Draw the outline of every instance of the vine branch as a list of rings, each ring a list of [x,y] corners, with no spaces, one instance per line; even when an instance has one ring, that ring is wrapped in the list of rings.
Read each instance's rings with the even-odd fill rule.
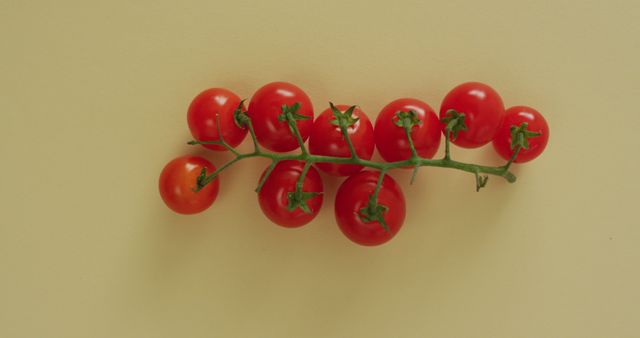
[[[349,137],[347,129],[349,125],[346,114],[353,120],[351,115],[355,106],[350,107],[346,112],[340,112],[332,103],[331,105],[336,111],[345,116],[344,120],[336,116],[336,121],[350,148],[353,157],[340,157],[309,154],[306,150],[295,121],[299,120],[296,105],[288,107],[283,106],[283,116],[282,121],[288,124],[293,134],[300,144],[301,153],[295,154],[283,154],[267,152],[261,149],[257,141],[250,117],[238,107],[240,111],[236,113],[236,120],[243,126],[249,129],[254,146],[254,151],[247,153],[239,153],[225,142],[220,132],[220,140],[212,141],[189,141],[189,145],[204,144],[217,144],[231,150],[235,157],[198,181],[195,190],[200,191],[204,186],[212,181],[223,171],[240,160],[258,157],[270,159],[272,161],[255,191],[259,191],[277,163],[284,160],[297,160],[305,162],[305,167],[309,167],[314,163],[352,164],[379,170],[384,174],[392,169],[404,167],[436,167],[449,168],[468,172],[481,179],[476,179],[477,186],[486,184],[486,179],[481,174],[503,177],[507,182],[512,183],[516,181],[516,176],[509,169],[511,164],[516,157],[522,146],[516,144],[513,158],[503,166],[487,166],[451,160],[449,141],[450,137],[446,137],[446,152],[444,158],[438,159],[429,159],[418,156],[410,136],[410,127],[405,127],[406,119],[401,120],[413,152],[410,159],[392,162],[380,162],[362,159],[358,157]],[[464,114],[450,110],[442,121],[446,126],[445,131],[446,135],[456,137],[458,132],[467,128],[464,122]],[[531,135],[524,135],[524,141]],[[521,128],[518,132],[522,133],[525,128]],[[523,138],[518,136],[522,143]]]

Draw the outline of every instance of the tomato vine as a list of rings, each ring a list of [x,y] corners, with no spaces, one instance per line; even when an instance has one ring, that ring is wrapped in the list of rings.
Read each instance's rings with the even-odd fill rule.
[[[411,118],[404,115],[411,112],[398,112],[397,114],[406,133],[411,150],[412,155],[410,159],[391,162],[379,162],[359,158],[351,142],[347,129],[350,123],[345,116],[348,112],[339,112],[331,102],[330,104],[340,115],[336,114],[339,127],[349,146],[351,153],[351,157],[342,157],[315,155],[310,154],[300,136],[296,123],[300,117],[295,115],[296,105],[282,107],[282,115],[298,142],[300,150],[300,154],[283,154],[265,151],[260,146],[257,141],[251,119],[241,108],[242,102],[235,111],[237,124],[248,128],[254,145],[254,151],[247,153],[239,153],[225,141],[223,137],[214,141],[188,141],[189,145],[208,144],[222,146],[233,153],[235,157],[208,175],[199,177],[195,190],[198,191],[215,179],[220,173],[238,161],[249,158],[258,157],[268,158],[273,161],[256,189],[258,193],[262,186],[277,163],[284,160],[297,160],[306,162],[308,167],[314,163],[321,162],[341,164],[353,164],[376,169],[384,173],[392,169],[410,166],[417,168],[424,167],[440,167],[460,170],[474,174],[476,181],[476,191],[486,185],[488,176],[480,176],[483,174],[492,175],[504,178],[509,183],[515,182],[517,178],[509,169],[514,159],[529,138],[537,136],[537,133],[533,133],[526,130],[526,124],[517,128],[515,138],[523,140],[515,145],[513,157],[503,166],[488,166],[462,162],[453,160],[450,153],[450,137],[445,137],[445,156],[440,159],[433,159],[423,158],[418,155],[410,136],[410,131],[413,124]],[[455,138],[458,131],[465,129],[465,114],[451,109],[442,121],[446,124],[445,130],[446,134]],[[305,171],[300,177],[300,181],[304,181]],[[351,106],[351,110],[356,106]],[[412,182],[415,175],[414,171]]]
[[[417,99],[398,99],[386,105],[378,116],[375,129],[366,115],[357,106],[335,105],[329,101],[329,107],[315,121],[309,97],[296,86],[288,83],[274,82],[259,89],[246,109],[243,100],[226,89],[214,88],[206,90],[196,97],[189,108],[188,121],[194,139],[187,144],[201,145],[214,150],[228,150],[234,157],[217,168],[201,157],[181,157],[169,163],[160,176],[160,190],[163,200],[174,211],[187,214],[199,212],[207,208],[216,199],[219,175],[239,161],[257,157],[269,159],[270,163],[263,173],[255,190],[264,213],[274,222],[285,227],[297,227],[305,224],[314,218],[322,204],[323,185],[316,168],[337,176],[350,176],[341,186],[336,196],[336,219],[342,232],[353,241],[365,245],[381,245],[394,236],[404,221],[405,204],[401,189],[387,173],[396,168],[413,168],[409,184],[414,182],[418,170],[423,167],[451,168],[473,174],[477,192],[487,185],[489,176],[500,177],[513,184],[517,178],[510,170],[513,163],[526,162],[538,156],[544,149],[548,140],[548,126],[540,113],[528,106],[514,106],[505,111],[501,98],[492,88],[482,83],[470,82],[459,85],[449,92],[442,103],[439,119],[427,104]],[[498,154],[507,161],[501,166],[490,166],[453,160],[450,143],[466,148],[475,148],[492,142]],[[253,151],[241,152],[235,148],[248,133],[253,143]],[[445,153],[441,158],[432,158],[439,146],[442,132],[445,136]],[[370,160],[375,144],[386,161]],[[281,153],[298,148],[298,153]],[[359,171],[363,166],[375,171]],[[308,137],[310,148],[305,144]]]

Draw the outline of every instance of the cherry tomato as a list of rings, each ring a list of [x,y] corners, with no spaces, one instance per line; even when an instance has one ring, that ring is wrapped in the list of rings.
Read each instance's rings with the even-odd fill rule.
[[[223,139],[227,143],[232,147],[235,147],[241,143],[247,134],[248,129],[239,127],[235,122],[234,113],[241,101],[237,95],[227,89],[219,88],[210,88],[197,95],[192,101],[189,107],[187,117],[189,128],[194,139],[198,141],[215,141],[220,140],[216,118],[217,114]],[[205,144],[204,147],[214,150],[227,150],[222,145]]]
[[[316,217],[321,208],[323,200],[323,184],[320,176],[315,168],[310,167],[303,181],[302,191],[306,193],[319,193],[309,197],[305,200],[309,210],[308,214],[302,208],[298,207],[291,211],[289,207],[290,200],[289,193],[294,193],[296,189],[296,184],[303,170],[305,163],[301,161],[289,160],[285,160],[279,162],[274,168],[262,187],[258,194],[259,204],[264,214],[273,222],[281,226],[289,228],[298,227],[306,224]],[[260,178],[264,177],[266,170],[265,171]]]
[[[529,149],[521,149],[514,161],[516,163],[523,163],[532,160],[540,155],[544,150],[548,142],[549,134],[549,129],[546,121],[542,115],[536,110],[530,107],[524,106],[515,106],[506,110],[502,126],[498,130],[496,135],[493,141],[493,145],[498,154],[505,159],[509,160],[513,154],[511,147],[511,126],[518,126],[525,122],[528,124],[527,130],[540,133],[540,136],[532,137],[528,139]]]
[[[206,168],[207,175],[213,173],[217,168],[204,158],[196,156],[183,156],[170,161],[164,168],[161,173],[159,180],[159,186],[160,194],[163,200],[168,207],[177,213],[184,214],[194,214],[203,211],[212,205],[216,198],[219,190],[219,177],[212,181],[199,191],[195,193],[193,190],[196,186],[197,178],[201,174],[202,168]]]
[[[383,212],[383,217],[389,228],[388,233],[378,221],[365,222],[361,217],[361,209],[367,207],[370,195],[374,192],[380,173],[373,171],[362,171],[346,179],[338,189],[335,200],[335,214],[338,225],[342,232],[351,240],[356,243],[368,246],[379,245],[388,241],[400,230],[405,218],[405,200],[399,185],[387,174],[383,179],[378,195],[378,204],[387,208],[387,211]]]
[[[298,120],[296,122],[303,141],[308,138],[313,122],[314,113],[311,101],[304,91],[292,84],[284,82],[274,82],[261,87],[253,96],[249,104],[248,114],[252,121],[258,142],[267,149],[277,152],[285,152],[295,150],[299,145],[295,137],[292,133],[286,121],[279,120],[279,117],[282,113],[282,106],[286,105],[290,107],[297,103],[301,106],[295,113],[309,118],[308,119]]]
[[[467,127],[467,131],[460,131],[455,139],[451,138],[452,142],[457,145],[464,148],[476,148],[484,145],[490,142],[494,137],[496,132],[502,121],[504,113],[504,106],[501,98],[497,92],[486,84],[475,82],[467,82],[456,87],[447,94],[442,103],[439,114],[441,119],[445,117],[448,110],[452,109],[465,114],[465,123]]]
[[[420,122],[412,127],[410,135],[419,156],[425,158],[432,158],[439,148],[441,136],[441,126],[438,118],[435,113],[429,105],[419,100],[410,98],[403,98],[393,101],[384,107],[377,117],[374,130],[376,147],[383,158],[388,162],[392,162],[410,159],[412,155],[408,140],[403,127],[395,124],[398,120],[397,112],[407,112],[411,111],[415,112],[415,116]]]
[[[351,157],[351,152],[339,126],[332,123],[336,119],[331,108],[328,108],[319,115],[313,125],[309,142],[309,150],[311,154],[320,155],[342,157]],[[357,107],[353,110],[352,117],[358,119],[355,123],[347,128],[350,139],[359,157],[367,160],[371,159],[375,148],[373,127],[369,119],[363,111]],[[327,163],[315,163],[318,168],[332,175],[341,176],[347,176],[356,173],[362,169],[361,165]],[[346,105],[335,105],[342,113],[350,108]]]

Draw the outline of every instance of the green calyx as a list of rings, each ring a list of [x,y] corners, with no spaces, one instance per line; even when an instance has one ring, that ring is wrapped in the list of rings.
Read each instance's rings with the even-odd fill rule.
[[[459,131],[467,131],[467,126],[465,122],[465,114],[452,109],[450,109],[445,113],[445,117],[441,118],[441,122],[446,124],[445,130],[453,135],[453,139],[456,139]]]
[[[194,192],[197,192],[204,188],[208,182],[207,181],[207,171],[205,167],[203,167],[200,173],[196,179],[196,185],[197,186],[192,189]]]
[[[394,122],[395,125],[402,128],[412,128],[413,126],[420,125],[422,122],[418,117],[417,113],[413,110],[405,111],[399,111],[394,114],[398,118]]]
[[[250,121],[250,119],[245,110],[244,112],[242,108],[246,99],[243,99],[238,105],[236,109],[235,109],[233,113],[234,119],[235,124],[240,128],[246,128],[246,127]]]
[[[390,231],[389,227],[384,219],[384,213],[388,212],[388,207],[378,204],[375,200],[373,194],[369,200],[367,206],[359,210],[358,216],[362,221],[366,223],[377,222],[383,227],[385,231],[389,233]]]
[[[479,192],[482,187],[483,189],[486,185],[488,181],[489,177],[486,175],[479,175],[477,172],[475,176],[476,180],[476,192]]]
[[[352,126],[360,119],[353,116],[354,111],[357,106],[354,105],[349,107],[346,111],[342,112],[331,102],[329,102],[330,106],[335,118],[329,122],[332,124],[338,126],[342,126],[347,127]]]
[[[281,107],[281,113],[278,117],[278,120],[282,122],[287,122],[301,120],[306,120],[311,117],[297,113],[300,107],[300,103],[297,102],[290,106],[283,104]]]
[[[287,210],[291,212],[299,208],[304,212],[308,214],[312,212],[307,203],[308,200],[317,196],[321,194],[320,192],[307,192],[296,190],[296,191],[287,193],[288,201]]]
[[[512,150],[519,146],[524,149],[529,149],[529,138],[536,137],[542,135],[538,132],[534,132],[527,130],[528,124],[527,122],[524,122],[518,126],[511,126],[510,130],[511,134],[511,144],[510,146]]]

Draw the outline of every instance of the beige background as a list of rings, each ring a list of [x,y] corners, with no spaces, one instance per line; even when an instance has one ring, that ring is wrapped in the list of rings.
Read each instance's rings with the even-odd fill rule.
[[[640,73],[640,6],[637,1],[380,1],[206,1],[185,3],[154,1],[0,1],[0,337],[638,337],[640,333],[640,225],[637,219]],[[314,222],[299,230],[285,230],[271,224],[261,215],[253,189],[265,162],[248,160],[223,175],[220,197],[210,211],[186,218],[167,211],[158,196],[156,182],[160,169],[170,159],[181,154],[204,153],[218,165],[230,158],[184,145],[190,137],[185,120],[186,106],[197,92],[210,86],[224,86],[247,98],[262,84],[276,80],[292,81],[307,90],[319,112],[329,101],[358,104],[373,118],[385,103],[402,96],[418,97],[436,107],[450,87],[467,80],[485,81],[500,91],[507,105],[529,104],[546,114],[552,130],[549,148],[539,160],[515,169],[520,179],[513,186],[493,177],[484,191],[475,193],[471,175],[450,170],[424,168],[413,186],[408,185],[408,173],[394,173],[408,197],[408,216],[402,232],[388,245],[372,249],[353,245],[341,235],[333,220],[332,203],[338,180],[327,180],[326,206]],[[457,159],[499,164],[490,146],[474,151],[453,150]]]

